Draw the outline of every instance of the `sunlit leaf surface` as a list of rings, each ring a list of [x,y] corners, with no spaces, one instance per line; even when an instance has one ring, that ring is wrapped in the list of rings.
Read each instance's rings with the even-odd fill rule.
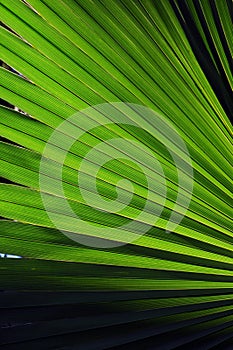
[[[96,0],[1,0],[1,17],[4,25],[1,29],[2,59],[12,70],[1,67],[1,98],[17,108],[0,107],[0,127],[3,140],[0,144],[0,175],[5,179],[0,185],[1,216],[0,243],[1,252],[24,257],[21,259],[0,259],[1,344],[4,349],[189,349],[233,349],[233,292],[232,173],[233,157],[231,115],[233,109],[232,88],[232,65],[233,37],[231,17],[232,2],[224,0],[165,0],[161,1],[143,0]],[[49,208],[46,212],[41,191],[40,175],[41,157],[49,138],[64,120],[90,106],[117,102],[146,106],[169,122],[185,143],[192,161],[193,185],[190,202],[182,220],[171,232],[167,232],[166,225],[172,214],[185,212],[181,201],[177,200],[179,173],[170,152],[153,132],[147,132],[143,119],[136,117],[139,126],[111,125],[107,128],[93,129],[71,147],[65,158],[62,171],[63,186],[66,198],[72,208],[89,226],[84,232],[71,218],[66,226],[68,214],[61,205],[56,191],[57,171],[66,140],[73,135],[64,129],[64,141],[56,145],[46,159],[49,169],[48,175],[52,185],[42,193],[49,198]],[[104,163],[96,179],[94,175],[95,160],[84,169],[84,189],[94,201],[95,195],[91,186],[91,177],[95,179],[98,192],[109,204],[117,198],[116,185],[122,178],[128,180],[127,185],[121,181],[121,200],[118,205],[127,205],[116,214],[94,209],[83,200],[81,189],[77,183],[77,170],[82,159],[99,142],[104,142],[116,136],[120,138],[140,142],[148,151],[139,150],[133,154],[145,162],[149,177],[157,176],[158,192],[151,190],[147,216],[142,220],[136,216],[144,208],[148,193],[147,181],[139,166],[121,159]],[[79,232],[88,239],[98,237],[99,227],[117,228],[120,242],[125,242],[122,225],[135,218],[136,223],[133,235],[151,223],[154,205],[162,205],[161,216],[138,240],[113,248],[95,247],[81,244],[62,233],[51,220],[48,211],[57,217],[61,226],[75,234]],[[148,162],[151,151],[163,168],[164,176],[156,175]],[[185,162],[184,153],[174,146],[174,153]],[[165,178],[166,198],[161,195],[160,188]],[[189,198],[185,185],[181,196]],[[128,195],[133,188],[133,198]]]

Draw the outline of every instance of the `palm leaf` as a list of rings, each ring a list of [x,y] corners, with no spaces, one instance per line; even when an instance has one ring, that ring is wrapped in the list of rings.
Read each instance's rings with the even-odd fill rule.
[[[1,96],[6,101],[24,112],[0,106],[1,149],[0,174],[5,180],[0,186],[2,220],[0,233],[1,251],[22,256],[21,260],[1,259],[1,282],[2,342],[6,349],[22,348],[127,349],[131,346],[137,348],[209,348],[230,349],[233,323],[232,302],[233,289],[232,182],[232,127],[229,119],[232,108],[232,56],[231,3],[227,1],[137,1],[11,0],[2,0],[1,11],[5,28],[1,27],[2,59],[12,70],[1,68]],[[179,171],[167,147],[168,143],[177,159],[186,163],[187,155],[173,139],[164,141],[164,135],[156,129],[156,121],[135,115],[135,125],[116,124],[101,128],[94,128],[80,140],[73,143],[62,163],[63,153],[73,136],[69,125],[62,123],[75,113],[79,114],[78,128],[89,123],[88,107],[109,103],[115,108],[121,101],[127,103],[126,115],[131,117],[131,106],[140,105],[151,109],[164,120],[168,121],[184,141],[192,161],[193,183],[189,182],[191,173],[182,172],[183,184],[181,193],[177,182]],[[97,161],[109,155],[106,151],[96,151],[94,160],[87,162],[82,174],[84,178],[83,186],[77,187],[77,169],[88,152],[102,142],[106,143],[114,137],[135,141],[145,145],[143,149],[132,149],[132,159],[140,159],[139,166],[121,159],[103,164],[96,179],[94,173]],[[131,182],[134,192],[130,202],[131,189],[127,183],[119,182],[120,198],[115,205],[122,209],[116,213],[108,212],[101,201],[94,210],[82,197],[83,192],[92,202],[97,199],[90,182],[97,179],[98,191],[110,207],[116,196],[116,183],[123,178]],[[54,145],[46,155],[46,188],[41,188],[41,164],[48,141],[61,124],[68,128],[59,130],[63,141]],[[139,238],[127,242],[122,225],[134,219],[136,224],[130,233],[134,238],[152,223],[154,206],[161,207],[160,218]],[[82,225],[65,210],[57,191],[61,164],[63,185],[66,197],[71,207],[87,225]],[[150,190],[146,215],[141,219],[138,215],[143,208],[148,195],[148,185],[140,164],[144,164],[147,177],[156,181],[157,187]],[[85,246],[65,235],[63,231],[84,237],[91,244]],[[164,175],[155,172],[150,162],[151,153],[162,166]],[[105,248],[104,241],[111,241],[110,232],[118,233],[111,239],[124,244],[114,248]],[[168,233],[167,224],[171,217],[182,217],[181,221]],[[91,246],[94,238],[104,243],[102,247]],[[51,219],[51,215],[55,216],[63,230],[59,230]],[[107,227],[107,237],[99,235],[101,227]],[[106,120],[101,111],[97,119]],[[166,198],[161,194],[166,184]]]

